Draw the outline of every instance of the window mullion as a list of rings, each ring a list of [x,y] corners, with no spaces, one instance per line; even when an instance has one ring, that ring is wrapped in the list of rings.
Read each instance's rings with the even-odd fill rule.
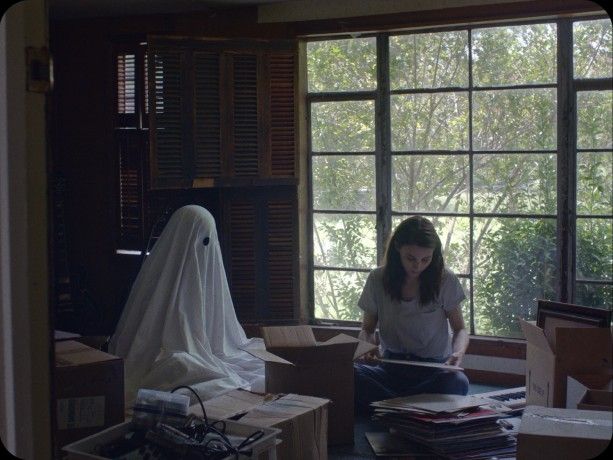
[[[385,250],[385,244],[391,229],[391,126],[390,103],[389,56],[389,35],[382,34],[377,37],[377,89],[375,125],[376,138],[375,143],[376,161],[376,196],[377,218],[377,260],[381,261]]]
[[[557,138],[558,148],[557,167],[558,171],[557,222],[557,254],[559,271],[558,275],[559,279],[557,297],[561,302],[572,302],[574,298],[575,261],[576,243],[575,239],[576,231],[576,132],[577,125],[576,116],[576,97],[573,78],[573,55],[572,22],[567,20],[559,20],[558,25],[558,38],[557,57],[558,61],[557,118]]]
[[[474,259],[474,191],[473,187],[474,167],[473,142],[473,67],[472,44],[472,29],[467,29],[468,51],[468,113],[468,140],[469,148],[468,152],[469,160],[469,172],[468,176],[469,190],[469,264],[470,268],[469,279],[469,327],[471,336],[476,334],[476,327],[474,301],[474,272],[475,268]]]

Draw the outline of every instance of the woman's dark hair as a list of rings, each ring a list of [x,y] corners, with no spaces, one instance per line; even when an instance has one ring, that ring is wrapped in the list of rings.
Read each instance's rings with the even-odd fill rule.
[[[392,299],[398,301],[402,300],[402,287],[406,274],[400,258],[399,248],[406,245],[415,245],[421,247],[434,249],[431,263],[420,275],[419,292],[419,301],[421,305],[426,305],[436,299],[440,289],[444,266],[441,241],[431,221],[421,216],[412,216],[400,223],[391,236],[388,242],[384,258],[383,271],[383,283],[385,291],[390,295]]]

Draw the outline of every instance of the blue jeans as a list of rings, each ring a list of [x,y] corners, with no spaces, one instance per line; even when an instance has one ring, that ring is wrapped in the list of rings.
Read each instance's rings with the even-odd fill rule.
[[[355,396],[355,404],[357,412],[368,412],[371,402],[422,393],[439,393],[464,395],[468,394],[469,380],[462,371],[450,371],[433,368],[401,365],[386,363],[381,363],[377,365],[371,365],[359,362],[354,362]],[[444,362],[444,360],[426,359],[410,355],[401,355],[386,352],[385,357],[391,359],[400,359],[436,362]]]

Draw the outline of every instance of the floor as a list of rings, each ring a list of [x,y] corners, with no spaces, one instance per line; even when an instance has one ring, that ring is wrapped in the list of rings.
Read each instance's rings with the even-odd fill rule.
[[[328,459],[333,460],[372,459],[376,458],[365,436],[365,432],[383,432],[387,429],[377,422],[370,419],[369,415],[356,415],[354,427],[354,441],[353,445],[346,445],[329,447],[328,452]],[[469,388],[469,394],[481,393],[500,389],[501,387],[476,384],[471,384]],[[425,460],[429,457],[418,457]],[[393,457],[384,457],[390,459]]]

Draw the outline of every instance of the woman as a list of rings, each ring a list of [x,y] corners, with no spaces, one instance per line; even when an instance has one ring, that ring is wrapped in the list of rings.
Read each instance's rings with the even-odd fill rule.
[[[363,313],[362,329],[359,338],[378,345],[384,358],[436,362],[459,366],[469,342],[460,307],[465,295],[457,277],[444,266],[440,240],[430,220],[419,216],[413,216],[402,222],[395,230],[388,243],[383,266],[376,268],[369,274],[358,304]],[[420,393],[468,394],[468,380],[462,372],[434,368],[385,363],[376,364],[376,356],[368,356],[365,362],[355,362],[356,394],[356,405],[359,410],[366,410],[371,402],[386,399]],[[379,334],[374,333],[378,324]]]
[[[175,211],[143,265],[134,283],[109,347],[109,351],[124,358],[126,406],[131,407],[140,388],[168,391],[179,385],[189,385],[205,400],[234,388],[241,387],[262,390],[264,382],[264,363],[241,349],[262,339],[248,340],[236,317],[225,274],[214,218],[209,212],[200,206],[188,205]]]

